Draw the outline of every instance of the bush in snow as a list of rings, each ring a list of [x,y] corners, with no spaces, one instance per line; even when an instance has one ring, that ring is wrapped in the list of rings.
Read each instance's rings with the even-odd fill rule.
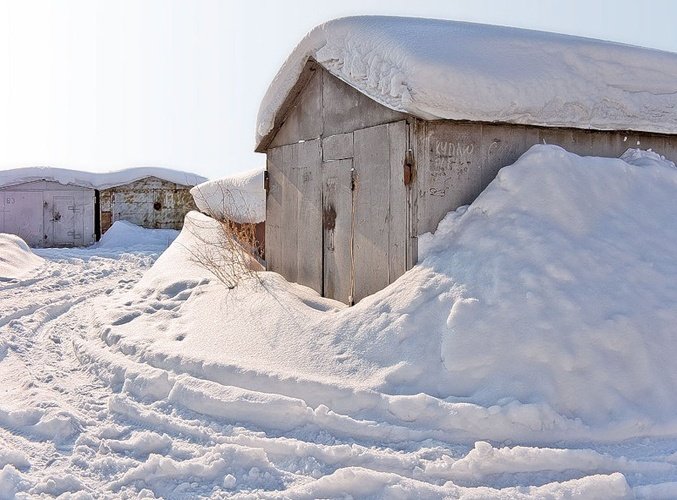
[[[193,218],[192,224],[186,228],[192,233],[198,244],[186,248],[190,255],[192,261],[198,264],[207,270],[229,289],[233,288],[244,279],[258,279],[257,271],[262,270],[260,262],[260,249],[256,236],[256,225],[252,223],[241,223],[229,219],[217,220],[205,217],[204,219]]]

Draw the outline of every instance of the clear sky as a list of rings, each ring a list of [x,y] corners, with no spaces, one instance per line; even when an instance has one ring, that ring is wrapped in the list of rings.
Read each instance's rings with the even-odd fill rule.
[[[677,52],[677,2],[670,0],[623,1],[567,0],[454,1],[450,0],[346,0],[328,1],[220,0],[0,0],[0,170],[24,166],[55,166],[95,171],[104,171],[137,166],[162,166],[190,171],[214,178],[265,165],[265,156],[253,153],[255,124],[260,100],[283,61],[305,34],[316,25],[333,18],[350,15],[375,14],[442,18],[545,30],[623,42]]]

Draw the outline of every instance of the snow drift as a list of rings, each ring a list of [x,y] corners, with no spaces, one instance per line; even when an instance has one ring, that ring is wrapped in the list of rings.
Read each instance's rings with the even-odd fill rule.
[[[4,278],[11,279],[16,279],[24,276],[32,270],[43,263],[43,259],[33,254],[29,247],[20,237],[9,234],[0,233],[0,281]]]
[[[153,229],[141,227],[127,221],[114,221],[112,226],[102,236],[96,246],[100,248],[111,249],[124,249],[128,251],[158,250],[158,248],[167,248],[176,238],[179,234],[179,231],[172,229]]]
[[[677,261],[673,255],[677,244],[677,170],[672,163],[651,152],[630,151],[621,159],[580,157],[555,146],[534,146],[511,167],[506,167],[473,204],[448,215],[434,234],[421,238],[421,262],[386,289],[348,308],[271,273],[261,273],[261,282],[245,282],[233,290],[224,290],[174,245],[185,245],[194,239],[188,228],[128,297],[101,315],[100,339],[139,362],[190,376],[165,388],[176,403],[209,414],[258,422],[268,418],[252,407],[252,401],[272,399],[272,404],[288,408],[285,419],[269,418],[271,426],[320,425],[339,435],[397,439],[521,439],[533,442],[588,439],[605,440],[677,433],[677,367],[671,361],[677,354],[674,338],[677,321]],[[166,317],[140,314],[159,301],[174,312]],[[238,392],[211,389],[209,384],[238,386]],[[192,376],[211,382],[193,384]]]
[[[598,129],[632,130],[673,134],[677,132],[677,54],[591,39],[513,28],[431,19],[366,16],[337,19],[316,27],[299,44],[278,72],[261,103],[257,121],[256,144],[272,130],[276,116],[309,58],[313,58],[329,72],[383,105],[425,119],[450,119]]]
[[[264,169],[259,168],[228,177],[208,181],[193,187],[190,191],[199,210],[218,220],[226,219],[241,223],[257,223],[265,220],[266,202],[266,194],[264,188]]]

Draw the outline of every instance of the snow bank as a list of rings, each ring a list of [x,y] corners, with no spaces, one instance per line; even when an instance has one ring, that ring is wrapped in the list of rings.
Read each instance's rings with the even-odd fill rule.
[[[29,247],[20,237],[9,234],[0,233],[0,281],[3,279],[17,279],[22,277],[35,268],[43,263],[43,259],[32,253]]]
[[[187,186],[193,186],[206,181],[204,177],[195,174],[158,167],[142,167],[104,173],[87,172],[53,167],[27,167],[0,171],[0,187],[4,187],[28,182],[44,180],[96,189],[104,189],[125,184],[151,176],[159,178],[170,182]]]
[[[127,221],[115,221],[106,233],[103,234],[100,240],[97,244],[97,248],[112,249],[124,249],[127,251],[139,251],[163,249],[167,248],[174,240],[178,236],[179,231],[171,229],[150,229],[141,227]]]
[[[599,158],[582,158],[556,147],[534,146],[513,167],[505,168],[467,211],[450,215],[442,221],[420,264],[454,280],[459,291],[446,318],[440,348],[443,365],[449,376],[440,390],[449,395],[471,395],[472,400],[488,405],[507,397],[524,402],[546,401],[563,414],[599,423],[645,416],[650,420],[672,420],[677,411],[677,369],[670,368],[677,351],[674,335],[677,322],[677,262],[673,251],[677,242],[676,216],[677,168],[654,153],[630,151],[623,156],[627,161]]]
[[[674,334],[677,315],[676,258],[677,168],[654,153],[630,151],[621,159],[583,158],[553,146],[533,146],[514,166],[506,167],[474,203],[446,216],[435,233],[421,238],[421,262],[387,288],[349,309],[269,272],[227,291],[190,258],[189,245],[201,245],[200,231],[210,219],[197,215],[138,285],[122,305],[108,307],[102,313],[100,339],[144,364],[212,382],[187,385],[172,377],[174,402],[197,412],[280,427],[257,409],[260,401],[274,401],[299,425],[320,425],[336,435],[388,440],[521,439],[530,442],[625,439],[629,437],[671,435],[677,432],[677,367],[671,361],[677,354]],[[145,311],[166,311],[163,316]]]
[[[256,135],[256,144],[271,131],[277,114],[309,58],[313,58],[332,74],[383,105],[425,119],[453,119],[598,129],[624,129],[666,133],[677,133],[677,54],[584,38],[513,28],[441,20],[373,16],[337,19],[316,27],[299,44],[276,75],[263,100],[259,111]]]
[[[264,188],[264,169],[254,169],[234,176],[208,181],[193,187],[190,191],[199,210],[219,220],[226,219],[242,223],[257,223],[265,220],[266,200],[266,194]]]

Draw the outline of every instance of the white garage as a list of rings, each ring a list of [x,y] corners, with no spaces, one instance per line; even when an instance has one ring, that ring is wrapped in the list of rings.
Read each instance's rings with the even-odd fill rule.
[[[55,181],[38,180],[8,185],[0,186],[0,233],[16,234],[33,247],[83,246],[92,244],[96,241],[95,224],[95,192],[94,188],[72,184],[62,184]]]

